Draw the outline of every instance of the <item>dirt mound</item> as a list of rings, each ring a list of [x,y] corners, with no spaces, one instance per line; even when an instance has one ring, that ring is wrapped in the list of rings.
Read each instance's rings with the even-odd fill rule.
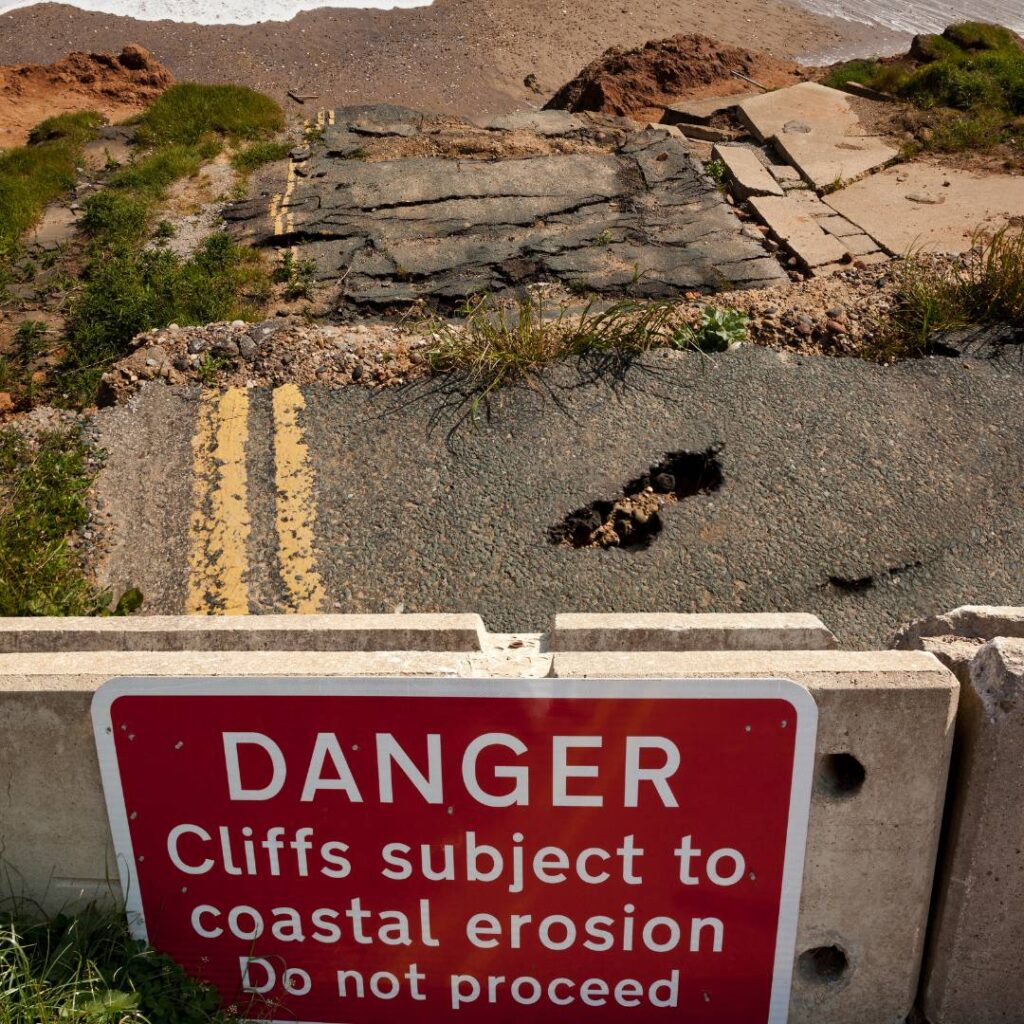
[[[172,73],[141,46],[127,45],[119,55],[75,52],[50,65],[21,65],[0,67],[0,148],[25,143],[30,128],[45,118],[57,114],[85,109],[96,110],[112,120],[123,119],[145,107],[173,82]]]
[[[644,115],[661,105],[681,98],[731,94],[749,89],[749,84],[735,76],[734,71],[769,87],[789,85],[806,77],[802,68],[794,63],[776,58],[767,53],[728,46],[702,35],[681,34],[666,39],[648,42],[643,47],[631,50],[612,48],[587,66],[548,101],[545,109],[564,109],[572,111],[592,111],[625,116]]]

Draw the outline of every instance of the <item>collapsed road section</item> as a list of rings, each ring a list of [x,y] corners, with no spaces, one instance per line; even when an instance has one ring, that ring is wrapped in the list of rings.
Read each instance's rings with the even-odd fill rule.
[[[312,145],[293,153],[286,183],[270,182],[263,194],[231,206],[225,214],[236,237],[256,245],[292,251],[295,258],[315,262],[319,279],[335,288],[339,306],[385,309],[405,306],[419,299],[448,308],[477,293],[543,282],[558,283],[569,291],[654,298],[780,283],[787,278],[757,232],[742,224],[674,128],[639,128],[622,118],[551,111],[506,116],[479,126],[460,119],[426,115],[396,107],[376,106],[328,111]]]

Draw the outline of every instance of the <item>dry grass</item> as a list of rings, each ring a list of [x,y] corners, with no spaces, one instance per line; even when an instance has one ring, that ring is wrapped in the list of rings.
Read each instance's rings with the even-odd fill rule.
[[[487,294],[471,300],[461,309],[462,319],[454,323],[434,314],[419,322],[418,329],[432,340],[426,354],[433,371],[463,373],[472,388],[486,394],[501,386],[525,378],[556,360],[574,357],[615,355],[626,358],[664,347],[719,352],[746,336],[746,318],[733,311],[707,310],[697,327],[681,326],[676,303],[623,300],[601,309],[592,302],[581,311],[564,306],[547,309],[542,296],[534,295],[515,301],[504,301]]]
[[[939,264],[919,254],[911,254],[898,266],[894,306],[890,321],[881,327],[881,356],[893,358],[928,354],[939,332],[974,325],[1024,324],[1024,227],[1006,227],[989,238],[979,237],[970,252],[953,264]]]

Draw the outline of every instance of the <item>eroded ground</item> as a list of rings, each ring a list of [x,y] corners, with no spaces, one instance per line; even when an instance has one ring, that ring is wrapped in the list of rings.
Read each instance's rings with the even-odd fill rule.
[[[447,307],[484,290],[495,292],[540,281],[558,282],[568,290],[648,297],[770,284],[786,277],[757,234],[739,222],[680,136],[660,129],[644,130],[622,119],[552,112],[503,117],[480,128],[399,108],[373,107],[329,111],[321,143],[293,158],[283,190],[235,205],[226,212],[236,236],[261,246],[293,249],[296,258],[314,260],[323,285],[334,289],[338,306],[386,310],[422,299]]]

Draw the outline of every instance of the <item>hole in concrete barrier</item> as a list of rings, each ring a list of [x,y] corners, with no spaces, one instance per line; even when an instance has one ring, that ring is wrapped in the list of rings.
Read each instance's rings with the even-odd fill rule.
[[[808,981],[825,984],[835,984],[845,977],[849,967],[847,954],[837,945],[814,947],[800,954],[798,962],[801,975]]]
[[[684,451],[668,453],[662,461],[652,466],[644,474],[624,484],[621,497],[611,500],[598,500],[568,514],[562,522],[550,528],[548,534],[550,543],[577,548],[621,548],[634,551],[646,549],[663,530],[662,512],[668,506],[689,497],[718,490],[725,481],[718,455],[722,446],[716,445],[702,451]]]
[[[823,756],[820,760],[818,777],[822,787],[831,795],[841,797],[853,796],[861,790],[866,777],[865,767],[854,755],[847,753],[837,753]]]

